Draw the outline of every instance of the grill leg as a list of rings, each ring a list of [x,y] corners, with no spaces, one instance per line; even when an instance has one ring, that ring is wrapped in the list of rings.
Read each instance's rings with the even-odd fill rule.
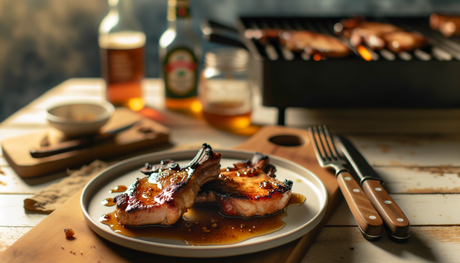
[[[284,126],[285,124],[285,115],[286,107],[279,107],[278,110],[278,119],[277,124],[281,126]]]

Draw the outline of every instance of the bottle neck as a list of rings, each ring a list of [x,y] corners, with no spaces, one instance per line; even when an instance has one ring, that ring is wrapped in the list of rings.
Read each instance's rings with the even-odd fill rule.
[[[119,15],[119,19],[131,22],[133,22],[129,20],[133,20],[135,16],[134,13],[132,2],[131,0],[118,0],[117,10]]]
[[[189,1],[187,0],[168,0],[168,7],[167,18],[170,23],[175,22],[187,21],[190,20],[190,8]]]
[[[106,32],[115,30],[116,31],[142,31],[142,28],[140,24],[137,20],[134,11],[133,7],[132,0],[108,0],[109,8],[110,6],[109,15],[107,15],[111,17],[111,20],[106,22],[111,24],[110,29],[105,30],[108,31]]]

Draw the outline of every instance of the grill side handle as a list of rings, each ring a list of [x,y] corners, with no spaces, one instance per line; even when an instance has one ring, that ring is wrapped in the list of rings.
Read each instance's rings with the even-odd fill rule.
[[[227,26],[211,20],[206,20],[201,25],[201,29],[203,36],[204,40],[209,42],[222,44],[234,47],[242,48],[247,50],[248,49],[245,44],[240,41],[238,37],[238,33],[237,29]]]

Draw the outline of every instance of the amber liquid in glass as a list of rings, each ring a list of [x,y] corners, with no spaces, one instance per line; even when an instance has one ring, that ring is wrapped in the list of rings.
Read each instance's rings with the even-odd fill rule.
[[[189,113],[199,112],[201,109],[201,104],[199,101],[197,97],[191,97],[189,98],[183,98],[179,99],[171,98],[165,98],[165,106],[169,109],[176,111],[182,112]]]
[[[225,101],[221,102],[215,102],[211,103],[203,109],[203,116],[208,123],[213,126],[220,129],[229,130],[235,130],[244,128],[248,127],[251,123],[251,117],[252,111],[242,113],[238,110],[243,106],[243,102]]]
[[[107,100],[116,106],[120,106],[127,107],[136,111],[141,110],[144,106],[144,102],[142,88],[142,82],[145,73],[144,64],[144,54],[145,36],[140,33],[121,32],[107,35],[109,36],[101,36],[99,40],[100,46],[101,63],[102,75],[106,83],[106,94]]]

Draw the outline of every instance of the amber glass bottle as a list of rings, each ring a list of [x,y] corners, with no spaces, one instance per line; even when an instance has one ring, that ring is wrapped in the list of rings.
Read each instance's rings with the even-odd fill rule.
[[[131,0],[108,0],[110,8],[108,15],[102,21],[99,28],[99,36],[100,58],[102,75],[106,83],[106,94],[107,100],[116,106],[121,106],[130,108],[135,111],[140,110],[144,107],[144,102],[142,88],[142,81],[145,75],[144,62],[144,52],[146,37],[139,23],[135,18]]]
[[[165,89],[165,104],[167,108],[174,110],[186,112],[200,112],[201,106],[197,98],[198,92],[198,62],[201,55],[201,46],[199,40],[191,30],[190,19],[190,8],[188,0],[168,0],[168,10],[167,14],[168,24],[168,29],[162,34],[159,44],[160,68],[160,75],[163,81]]]

